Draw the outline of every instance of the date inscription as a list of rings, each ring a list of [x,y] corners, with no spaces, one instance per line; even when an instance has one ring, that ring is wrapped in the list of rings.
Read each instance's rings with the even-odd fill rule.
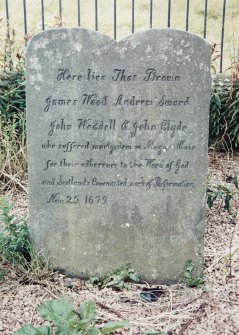
[[[75,205],[79,204],[90,205],[107,205],[107,200],[108,200],[107,196],[91,195],[87,195],[83,197],[82,197],[78,195],[64,195],[59,192],[57,193],[52,193],[46,202],[48,204],[58,204]]]

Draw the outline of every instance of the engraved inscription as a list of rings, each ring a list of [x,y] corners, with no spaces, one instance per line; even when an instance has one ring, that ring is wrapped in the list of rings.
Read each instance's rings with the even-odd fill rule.
[[[42,163],[42,171],[45,173],[40,185],[52,189],[52,193],[46,200],[46,205],[88,205],[95,206],[108,205],[112,200],[108,194],[90,195],[90,190],[96,188],[107,193],[111,188],[128,189],[141,189],[151,193],[155,190],[164,191],[171,189],[189,190],[196,187],[195,181],[189,178],[193,166],[190,154],[197,149],[190,134],[192,126],[184,115],[192,103],[191,92],[181,97],[164,90],[160,91],[160,86],[184,81],[184,78],[176,73],[161,73],[157,67],[148,67],[141,73],[135,73],[128,68],[116,67],[102,73],[90,66],[84,71],[77,71],[69,66],[65,68],[59,68],[56,74],[56,83],[73,82],[76,86],[83,82],[110,83],[130,86],[129,94],[121,93],[110,94],[105,90],[95,88],[91,90],[85,90],[74,96],[66,91],[63,98],[54,93],[42,98],[42,111],[48,113],[49,119],[45,137],[39,147],[46,153],[46,158]],[[148,83],[153,82],[159,87],[155,96],[150,96],[146,93],[134,93],[134,82]],[[144,110],[153,109],[159,112],[157,121],[144,116]],[[94,112],[89,116],[81,110],[81,106]],[[102,117],[102,112],[107,113],[108,107],[112,113],[110,117]],[[72,194],[72,187],[81,190],[81,193]],[[134,117],[127,117],[123,110],[133,113]],[[102,177],[102,173],[106,174],[110,171],[110,177]],[[69,189],[69,194],[62,192],[61,189]],[[181,157],[181,153],[188,154],[186,159]],[[127,173],[127,177],[123,177],[123,173]],[[60,117],[56,117],[59,110]],[[82,177],[78,177],[79,172]]]

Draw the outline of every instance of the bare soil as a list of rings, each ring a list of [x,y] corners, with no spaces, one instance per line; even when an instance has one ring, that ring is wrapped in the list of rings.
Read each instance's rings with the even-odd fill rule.
[[[205,236],[205,269],[204,276],[206,285],[202,288],[188,288],[181,283],[171,286],[162,286],[165,291],[157,302],[145,302],[140,297],[140,292],[143,286],[147,286],[147,282],[139,285],[133,284],[130,289],[117,292],[110,289],[87,289],[84,282],[78,279],[70,279],[60,274],[56,273],[44,280],[32,282],[20,283],[20,279],[11,267],[6,265],[8,275],[0,285],[0,334],[5,335],[11,334],[21,326],[27,323],[39,325],[44,323],[38,313],[37,307],[42,301],[67,296],[71,297],[76,305],[88,299],[93,299],[97,305],[97,324],[101,325],[108,321],[120,319],[126,319],[131,321],[132,325],[131,329],[123,332],[117,332],[121,334],[142,334],[146,331],[156,332],[162,330],[168,334],[189,335],[218,334],[239,334],[239,224],[235,226],[235,219],[223,209],[223,205],[219,200],[211,210],[207,210],[207,222]],[[210,152],[209,158],[210,184],[226,184],[233,188],[231,177],[239,173],[239,154],[229,158],[226,154],[221,154]],[[15,194],[15,200],[17,204],[17,215],[27,213],[27,196],[20,194]],[[239,204],[235,197],[232,204],[233,208],[238,212]]]

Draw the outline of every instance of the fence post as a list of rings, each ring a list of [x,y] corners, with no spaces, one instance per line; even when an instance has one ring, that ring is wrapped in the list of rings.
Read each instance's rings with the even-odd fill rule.
[[[62,17],[62,0],[59,0],[59,15],[61,19]]]
[[[6,13],[7,27],[7,38],[9,42],[10,40],[10,28],[9,17],[9,13],[8,0],[5,0]]]
[[[222,73],[223,61],[223,56],[224,42],[224,38],[225,22],[226,6],[226,0],[223,0],[223,10],[222,21],[222,25],[221,42],[221,49],[220,66],[220,73]]]
[[[26,36],[27,34],[27,13],[26,4],[26,0],[23,0],[23,7],[24,21],[24,32]]]
[[[78,21],[78,26],[80,26],[80,0],[77,0],[77,7]]]
[[[116,28],[117,20],[116,22],[117,19],[116,17],[117,11],[116,5],[117,6],[116,0],[114,0],[114,38],[116,41]]]
[[[132,0],[132,33],[134,33],[134,23],[135,25],[134,20],[134,0]]]
[[[95,30],[98,31],[98,0],[95,0]]]
[[[44,0],[41,0],[41,6],[42,20],[42,29],[44,32],[45,28],[44,13]]]
[[[208,0],[205,0],[205,4],[204,17],[204,39],[206,39],[207,27],[207,14],[208,4]]]
[[[171,0],[168,0],[168,28],[170,28],[171,13]]]
[[[187,0],[187,4],[186,15],[186,31],[188,31],[189,27],[189,8],[190,2],[191,1]]]
[[[153,0],[150,0],[150,27],[152,30],[152,26],[153,14]]]
[[[9,20],[9,13],[8,0],[5,0],[6,14],[6,18],[8,22]]]

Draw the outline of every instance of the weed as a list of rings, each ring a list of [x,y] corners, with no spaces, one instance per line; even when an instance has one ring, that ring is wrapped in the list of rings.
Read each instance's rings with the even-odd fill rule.
[[[228,132],[232,142],[236,148],[237,147],[239,146],[239,62],[237,62],[232,75],[230,91],[228,102],[228,109],[227,111],[229,116],[228,125]]]
[[[95,302],[90,300],[84,303],[80,306],[79,310],[75,310],[71,301],[67,297],[60,300],[53,300],[43,303],[39,307],[39,311],[41,316],[44,320],[52,322],[54,327],[46,326],[35,327],[31,325],[25,325],[14,333],[16,335],[58,335],[62,334],[69,335],[98,335],[109,334],[116,330],[130,327],[130,323],[124,320],[111,322],[106,323],[102,328],[95,327],[96,309]]]
[[[222,185],[218,185],[218,186],[211,187],[207,189],[207,204],[210,209],[211,209],[213,205],[216,200],[222,199],[224,203],[224,209],[228,211],[229,213],[230,209],[230,201],[232,198],[231,190],[227,187]]]
[[[1,257],[5,259],[15,265],[20,263],[23,258],[28,262],[31,258],[30,253],[30,245],[31,245],[28,227],[25,219],[18,220],[11,212],[13,207],[9,202],[8,199],[0,198],[0,251]]]
[[[194,278],[193,275],[194,267],[195,267],[192,261],[193,260],[187,260],[184,267],[183,281],[186,285],[187,286],[192,288],[195,287],[200,287],[204,284],[204,280],[202,278],[198,277],[199,278]]]
[[[48,258],[42,255],[42,253],[35,250],[32,244],[26,219],[19,219],[12,213],[13,207],[6,198],[0,198],[0,263],[9,262],[14,266],[17,271],[29,279],[41,279],[48,276],[53,272]]]
[[[239,220],[239,213],[236,208],[232,208],[231,204],[231,200],[235,197],[236,194],[239,199],[239,185],[238,176],[234,176],[232,179],[232,182],[236,190],[236,192],[233,191],[231,187],[221,185],[213,186],[208,186],[207,191],[207,203],[210,210],[213,206],[216,200],[217,200],[221,201],[224,205],[224,210],[227,210],[231,215],[233,219],[232,223],[234,224],[230,240],[229,249],[230,249],[229,258],[229,273],[228,278],[232,277],[232,245],[236,229]]]
[[[130,280],[131,281],[137,282],[140,280],[139,279],[134,270],[130,264],[127,264],[121,267],[122,268],[115,269],[106,274],[103,278],[95,277],[91,278],[86,282],[86,286],[89,288],[93,287],[96,283],[100,288],[110,287],[119,290],[128,286],[126,284],[125,282]]]
[[[23,52],[18,49],[16,49],[15,37],[16,33],[15,30],[10,28],[9,20],[8,22],[7,20],[6,27],[6,32],[2,39],[0,39],[1,46],[0,59],[0,67],[3,72],[8,72],[17,71],[18,73],[18,70],[23,68],[24,62]],[[1,31],[4,31],[4,27],[0,26]]]
[[[0,281],[4,280],[5,276],[4,271],[0,269]]]
[[[2,189],[7,190],[12,187],[19,188],[26,192],[26,177],[27,172],[26,149],[25,115],[25,104],[24,63],[24,59],[19,52],[15,50],[14,43],[15,34],[8,25],[5,39],[3,42],[3,53],[0,53],[0,68],[4,71],[0,73],[0,149],[0,184]]]
[[[207,204],[210,209],[213,207],[215,201],[218,200],[222,200],[222,201],[224,204],[224,209],[231,213],[231,198],[232,200],[234,194],[231,188],[227,186],[219,185],[215,186],[208,186],[207,191]],[[238,192],[239,190],[238,181],[238,177],[236,176],[235,175],[232,179],[232,181]]]
[[[11,72],[3,73],[0,76],[0,89],[1,97],[0,104],[1,118],[1,122],[8,131],[9,123],[14,123],[14,128],[16,135],[25,134],[25,122],[24,117],[26,104],[25,97],[25,81],[23,70],[16,71]],[[11,140],[12,129],[10,128],[11,132],[6,131]]]
[[[19,188],[25,192],[26,192],[27,167],[26,150],[25,112],[25,90],[23,73],[17,72],[5,73],[0,75],[0,93],[1,97],[0,102],[0,178],[0,184],[2,189],[7,190],[14,187]]]
[[[20,189],[26,193],[27,193],[26,183],[27,175],[27,164],[26,153],[25,134],[18,136],[16,135],[15,126],[15,119],[11,124],[10,122],[6,125],[1,124],[1,119],[0,121],[0,179],[0,183],[1,189],[6,191],[11,188],[12,189]],[[1,132],[1,125],[3,126],[2,128],[3,130]]]
[[[214,144],[227,150],[232,150],[239,147],[239,81],[239,63],[237,63],[234,69],[231,80],[230,88],[218,89],[214,89],[212,92],[210,106],[210,115],[209,132],[210,144]]]
[[[27,193],[27,189],[26,185],[27,181],[27,165],[26,152],[25,135],[20,136],[16,136],[15,129],[15,121],[11,125],[9,122],[9,127],[8,129],[12,128],[11,138],[8,136],[6,128],[1,132],[1,119],[0,121],[0,182],[0,186],[1,190],[7,191],[10,189],[20,190]]]
[[[54,271],[49,258],[41,251],[36,251],[32,244],[31,245],[29,252],[30,250],[30,261],[25,260],[27,259],[22,259],[20,271],[23,273],[23,281],[29,282],[33,282],[36,280],[41,280],[45,278],[48,278],[53,275]]]

